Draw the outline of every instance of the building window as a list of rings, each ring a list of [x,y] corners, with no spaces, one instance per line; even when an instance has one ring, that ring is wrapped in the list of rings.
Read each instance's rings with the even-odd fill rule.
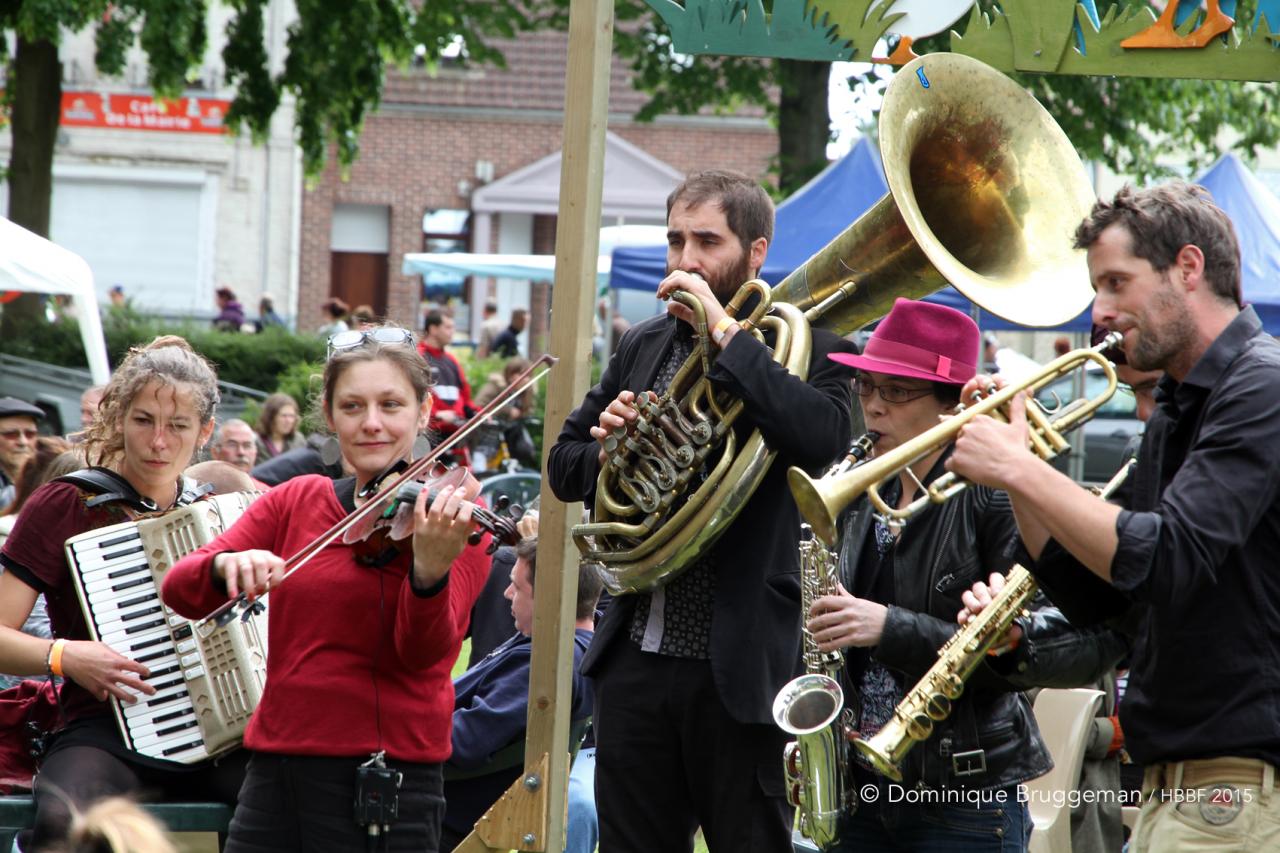
[[[461,209],[428,209],[423,218],[423,251],[431,254],[464,253],[469,251],[470,239],[470,211]],[[467,276],[443,271],[432,271],[423,275],[423,289],[422,296],[426,301],[444,304],[463,295]]]

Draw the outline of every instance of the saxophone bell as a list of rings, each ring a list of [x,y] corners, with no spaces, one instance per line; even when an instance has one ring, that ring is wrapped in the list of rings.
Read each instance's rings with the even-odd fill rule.
[[[802,834],[824,848],[836,841],[839,817],[845,802],[844,769],[847,763],[848,745],[842,730],[844,695],[840,684],[830,676],[818,673],[808,673],[791,680],[778,695],[773,706],[774,721],[779,727],[797,738],[784,747],[783,760],[788,802],[800,811],[799,827]]]
[[[798,809],[800,832],[824,849],[837,841],[839,816],[848,805],[851,791],[845,783],[850,749],[845,735],[848,713],[844,707],[844,692],[836,677],[845,663],[840,650],[823,652],[804,624],[814,603],[822,596],[835,594],[838,588],[837,563],[834,554],[816,537],[810,525],[801,524],[799,550],[801,573],[801,632],[805,673],[786,684],[774,700],[773,714],[776,725],[795,739],[784,747],[783,763],[789,803]],[[867,434],[854,443],[849,455],[865,457],[877,437]]]

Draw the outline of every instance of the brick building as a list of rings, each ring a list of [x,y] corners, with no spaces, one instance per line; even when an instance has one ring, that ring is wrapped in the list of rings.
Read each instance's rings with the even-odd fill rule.
[[[457,251],[551,254],[554,250],[557,175],[562,134],[567,34],[548,31],[501,44],[508,68],[440,68],[433,74],[421,68],[389,73],[381,108],[366,121],[359,158],[344,182],[333,165],[314,186],[302,189],[298,328],[314,328],[322,322],[319,305],[332,294],[354,305],[366,303],[396,322],[418,324],[424,282],[422,276],[400,273],[404,254],[451,247]],[[707,167],[730,167],[764,179],[777,149],[776,133],[761,112],[728,116],[663,117],[644,125],[631,119],[646,97],[630,88],[626,65],[615,59],[612,72],[603,224],[665,224],[665,193],[686,172]],[[530,333],[536,341],[546,326],[549,285],[501,281],[479,282],[457,299],[460,333],[465,336],[473,316],[466,303],[476,295],[498,298],[501,317],[515,307],[532,307]]]

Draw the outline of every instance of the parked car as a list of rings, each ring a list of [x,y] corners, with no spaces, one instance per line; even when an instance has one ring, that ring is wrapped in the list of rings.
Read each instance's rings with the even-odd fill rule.
[[[1053,462],[1054,468],[1069,474],[1072,455],[1078,452],[1085,454],[1081,482],[1091,485],[1106,483],[1119,468],[1131,439],[1142,431],[1142,423],[1136,416],[1136,401],[1132,392],[1122,384],[1111,397],[1099,407],[1092,419],[1064,436],[1072,445],[1071,449],[1058,455]],[[1036,393],[1037,402],[1048,409],[1067,405],[1078,396],[1076,385],[1079,376],[1073,374],[1059,378]],[[1094,397],[1105,388],[1106,379],[1101,369],[1091,369],[1085,372],[1084,396]]]
[[[527,508],[539,497],[541,476],[536,470],[499,473],[481,478],[481,496],[491,508],[497,497],[505,495],[511,503]]]

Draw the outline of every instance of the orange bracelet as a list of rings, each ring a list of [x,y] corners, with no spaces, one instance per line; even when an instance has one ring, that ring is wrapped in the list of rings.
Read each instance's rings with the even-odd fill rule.
[[[1109,757],[1118,753],[1123,749],[1125,740],[1123,731],[1117,714],[1107,717],[1113,726],[1113,735],[1108,748],[1107,756]]]
[[[64,677],[61,662],[64,649],[68,641],[65,639],[57,639],[52,644],[50,648],[47,664],[47,668],[51,674],[57,677]]]
[[[719,346],[725,337],[729,328],[737,322],[733,317],[726,315],[716,323],[711,333],[714,342]]]

